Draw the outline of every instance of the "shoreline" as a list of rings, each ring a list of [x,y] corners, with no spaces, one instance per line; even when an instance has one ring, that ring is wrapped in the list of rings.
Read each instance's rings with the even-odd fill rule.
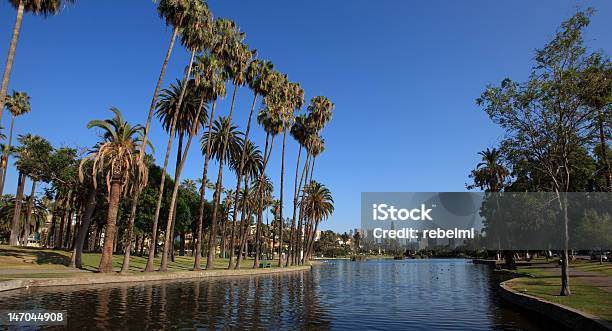
[[[560,304],[548,301],[542,298],[520,292],[513,289],[508,284],[527,276],[519,274],[513,274],[517,277],[500,283],[498,288],[500,296],[503,300],[522,308],[536,313],[553,320],[568,328],[575,330],[581,329],[598,330],[612,330],[612,323],[600,319],[596,316],[586,312],[582,311]]]
[[[102,274],[96,273],[91,276],[60,278],[40,278],[16,279],[0,281],[0,293],[9,291],[39,287],[71,286],[84,285],[95,285],[119,283],[132,283],[177,280],[182,280],[205,279],[219,277],[239,277],[264,275],[293,272],[310,270],[312,265],[306,265],[302,266],[295,266],[283,268],[271,268],[251,269],[229,270],[224,269],[193,271],[167,272],[156,272],[137,274],[122,275],[116,272],[109,274]]]

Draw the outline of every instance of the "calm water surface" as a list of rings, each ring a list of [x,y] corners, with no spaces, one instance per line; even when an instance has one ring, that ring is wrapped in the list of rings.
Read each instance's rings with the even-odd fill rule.
[[[40,288],[0,294],[0,309],[43,309],[68,310],[69,329],[191,329],[195,328],[216,329],[333,329],[344,330],[369,329],[460,330],[542,330],[551,325],[537,317],[502,303],[496,294],[496,286],[500,280],[487,266],[469,264],[466,260],[433,260],[374,260],[365,262],[329,261],[308,271],[266,276],[190,281],[175,281],[128,285],[112,285],[65,288]]]

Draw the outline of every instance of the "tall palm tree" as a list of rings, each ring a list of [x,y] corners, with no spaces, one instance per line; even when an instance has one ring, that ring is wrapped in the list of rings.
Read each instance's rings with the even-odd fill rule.
[[[212,18],[210,13],[206,4],[198,0],[197,5],[192,9],[192,13],[189,15],[188,26],[183,30],[181,39],[184,46],[191,50],[191,58],[185,75],[185,79],[191,77],[195,56],[197,52],[210,47],[210,43],[212,39]],[[173,229],[176,210],[176,201],[180,184],[180,178],[183,166],[186,160],[187,154],[193,137],[197,131],[201,123],[206,123],[195,119],[190,127],[188,140],[185,149],[182,154],[178,153],[177,158],[181,158],[175,172],[175,179],[170,204],[167,227],[165,235],[165,242],[163,252],[161,259],[160,271],[166,271],[168,255],[173,249],[172,245],[173,237]],[[195,118],[199,119],[202,113],[204,100],[200,100]],[[179,109],[184,98],[186,89],[184,85],[176,108]],[[175,126],[178,120],[175,113]],[[171,137],[168,146],[171,147]]]
[[[164,19],[167,26],[172,26],[173,32],[169,44],[156,85],[151,101],[144,130],[143,139],[143,146],[147,146],[148,135],[155,108],[157,104],[157,100],[168,63],[177,37],[180,29],[184,28],[187,24],[185,21],[194,4],[193,0],[160,0],[157,9],[159,16]],[[134,192],[132,199],[132,203],[129,220],[129,238],[131,241],[131,233],[136,215],[141,190],[137,188]],[[143,149],[139,151],[139,162],[143,162],[145,153]],[[124,265],[128,266],[129,262],[129,255],[124,256]],[[154,224],[154,232],[156,232],[157,224]],[[152,243],[155,244],[155,240],[151,240]],[[149,268],[149,261],[146,266]],[[163,181],[166,176],[162,176]],[[152,271],[152,263],[150,268]]]
[[[244,205],[248,201],[253,200],[249,194],[250,192],[247,184],[251,178],[257,178],[259,174],[261,174],[263,166],[263,160],[261,152],[253,142],[245,139],[242,152],[239,160],[232,162],[232,168],[238,171],[242,170],[244,173],[245,189],[244,187],[245,197],[241,200]],[[246,221],[250,219],[248,211],[253,209],[243,205],[242,207],[242,219],[241,226],[239,251],[242,251],[242,247],[245,239],[245,234],[248,226]],[[233,215],[234,215],[230,245],[230,258],[233,254],[234,248],[234,236],[235,220],[238,211],[234,210]],[[236,263],[236,269],[240,269],[240,255]],[[234,208],[238,208],[238,204],[234,202]],[[231,259],[228,268],[232,268]],[[241,178],[238,173],[237,174],[237,178]]]
[[[295,221],[295,212],[298,193],[301,189],[302,182],[302,178],[306,179],[306,182],[310,182],[314,173],[314,163],[317,155],[323,152],[324,148],[324,140],[319,135],[322,130],[332,118],[332,112],[334,108],[334,104],[327,98],[323,96],[316,96],[312,98],[308,107],[308,116],[302,122],[301,126],[303,133],[300,138],[305,145],[307,152],[307,157],[299,184],[295,190],[294,213],[292,221]],[[300,208],[298,227],[295,236],[295,243],[294,247],[295,251],[294,255],[294,259],[297,263],[299,259],[298,256],[302,250],[301,238],[302,232],[302,212]],[[310,160],[313,165],[308,165]],[[296,170],[296,181],[297,179],[297,168]],[[310,174],[310,180],[308,177]]]
[[[140,181],[132,185],[144,186],[148,177],[148,169],[136,154],[141,143],[144,130],[143,126],[137,125],[133,126],[126,122],[118,109],[114,107],[110,109],[114,114],[113,119],[101,120],[93,120],[88,123],[87,128],[100,128],[103,133],[103,141],[96,145],[89,155],[81,161],[79,169],[79,178],[84,179],[83,168],[88,160],[92,160],[92,175],[94,187],[97,186],[97,174],[99,173],[105,178],[108,195],[108,209],[103,248],[99,268],[99,272],[112,272],[112,255],[115,236],[117,215],[122,193],[126,191],[130,178],[136,178]]]
[[[208,177],[208,165],[211,155],[212,127],[215,114],[216,105],[219,98],[224,98],[226,94],[226,86],[227,74],[225,70],[225,65],[213,55],[205,53],[197,59],[195,73],[194,75],[196,83],[204,84],[203,91],[206,91],[205,98],[212,103],[211,113],[208,122],[208,139],[206,145],[202,149],[204,156],[204,163],[201,181],[203,183],[211,183]],[[197,233],[195,251],[194,270],[201,270],[201,266],[202,232],[205,203],[205,191],[204,184],[200,192],[196,229]],[[213,32],[213,38],[217,35]]]
[[[220,247],[220,251],[219,258],[226,258],[226,249],[227,245],[226,240],[226,230],[227,224],[230,220],[230,214],[232,209],[234,196],[235,196],[234,191],[230,189],[222,189],[225,196],[222,203],[224,210],[224,214],[222,217],[223,222],[221,222]],[[213,187],[214,190],[214,184]]]
[[[304,195],[305,197],[300,206],[304,211],[305,216],[314,226],[313,230],[310,234],[309,244],[306,250],[304,259],[308,260],[311,254],[314,241],[314,235],[316,234],[320,221],[328,219],[334,211],[334,202],[330,190],[322,184],[312,180],[304,189]]]
[[[9,132],[9,137],[8,144],[4,146],[2,155],[0,161],[0,196],[2,195],[7,172],[9,158],[12,145],[12,141],[15,118],[31,111],[30,102],[30,97],[24,92],[19,92],[14,90],[11,96],[7,97],[5,104],[6,107],[12,116]]]
[[[191,54],[183,80],[186,81],[190,78],[196,53],[205,47],[209,36],[211,24],[211,17],[207,5],[199,0],[191,0],[189,10],[185,16],[181,30],[181,42],[187,49],[191,50]],[[183,100],[186,94],[188,84],[183,84],[176,106],[176,110],[171,121],[170,132],[167,145],[159,191],[158,206],[163,195],[164,180],[167,168],[169,155],[171,150],[174,136],[175,127],[177,124]],[[174,215],[174,204],[180,183],[180,169],[183,166],[178,166],[175,175],[175,187],[173,190],[173,199],[171,200],[169,216],[172,221]],[[168,246],[165,242],[164,249],[164,254],[162,255],[161,270],[165,270],[167,261]],[[149,253],[149,258],[144,271],[152,271],[153,267],[153,254]],[[156,219],[159,219],[159,212],[156,212]],[[154,228],[156,231],[156,222],[154,218]],[[172,227],[172,222],[171,220],[168,227]],[[155,239],[150,244],[154,245]],[[178,157],[181,157],[180,152]],[[168,238],[168,233],[165,237]],[[149,248],[154,250],[154,247]]]
[[[254,55],[244,43],[245,34],[239,30],[235,23],[230,20],[223,19],[215,21],[215,37],[212,38],[211,51],[224,62],[226,71],[231,79],[234,86],[228,119],[231,124],[235,101],[236,93],[238,88],[246,83],[246,73],[247,67]],[[213,198],[212,224],[211,228],[207,259],[207,269],[214,269],[214,258],[215,254],[214,250],[216,239],[217,206],[218,206],[220,199],[222,184],[223,160],[220,160],[215,191]],[[225,154],[227,140],[222,145],[221,157]]]
[[[46,17],[58,13],[62,7],[62,4],[70,3],[74,3],[75,0],[8,0],[17,10],[16,20],[14,26],[11,40],[0,89],[0,124],[2,119],[2,110],[6,100],[10,77],[16,49],[21,27],[24,12],[28,12]]]
[[[271,108],[266,104],[268,103],[272,104],[271,98],[264,98],[264,103],[267,105],[258,113],[257,120],[259,125],[261,125],[266,133],[266,140],[264,149],[263,164],[262,171],[258,180],[257,196],[259,200],[259,211],[257,218],[257,225],[260,229],[261,227],[265,202],[265,192],[263,187],[265,172],[274,145],[275,137],[282,132],[283,124],[279,117],[272,117]],[[270,81],[269,79],[270,85],[268,91],[271,92],[276,82],[274,79],[275,74],[271,74]],[[259,254],[256,255],[254,262],[253,268],[257,268],[259,264]],[[256,245],[259,245],[260,235],[256,236]]]
[[[294,112],[302,107],[304,99],[304,92],[301,88],[298,83],[289,82],[286,77],[282,79],[280,88],[275,90],[276,93],[273,93],[275,99],[272,103],[274,107],[275,116],[278,116],[283,124],[283,142],[281,154],[281,167],[280,190],[280,204],[279,219],[281,220],[279,228],[279,260],[278,262],[279,268],[282,264],[283,230],[283,219],[282,215],[283,211],[284,191],[284,184],[285,152],[287,131],[291,126],[294,119]]]
[[[237,130],[237,126],[231,124],[229,117],[222,117],[214,121],[212,131],[208,134],[203,135],[202,140],[202,146],[210,146],[211,156],[217,159],[219,165],[219,169],[223,168],[224,163],[228,163],[237,158],[242,148],[243,141],[242,138],[243,134]],[[219,208],[220,183],[222,180],[222,170],[220,170],[217,179],[215,186],[215,192],[213,196],[213,209],[209,237],[207,261],[206,269],[212,269],[214,266],[214,258],[216,242],[216,234],[217,220],[216,216]]]
[[[300,115],[295,118],[295,121],[290,130],[291,136],[295,139],[299,146],[296,164],[294,183],[293,212],[292,219],[290,245],[289,253],[290,257],[287,261],[287,265],[297,263],[297,257],[299,254],[297,247],[298,233],[301,227],[296,228],[296,216],[298,204],[298,193],[301,189],[306,171],[306,166],[309,162],[310,155],[308,153],[304,166],[301,177],[299,171],[302,162],[300,162],[302,150],[306,143],[306,139],[310,131],[307,124],[307,117],[304,115]],[[298,177],[301,178],[298,185]]]
[[[246,80],[253,93],[253,99],[252,104],[248,118],[245,134],[245,141],[248,141],[250,130],[252,117],[257,101],[258,96],[262,95],[265,96],[271,84],[270,80],[273,67],[272,63],[268,61],[253,60],[255,61],[250,62],[246,71]],[[244,147],[239,164],[236,165],[237,175],[237,180],[235,192],[238,194],[242,181],[243,171],[247,150],[248,144],[244,144]],[[238,211],[238,199],[235,198],[232,219],[236,220]],[[232,269],[233,259],[233,254],[234,250],[232,246],[230,252],[228,269]],[[233,247],[233,236],[231,243]],[[232,236],[234,231],[232,227]]]

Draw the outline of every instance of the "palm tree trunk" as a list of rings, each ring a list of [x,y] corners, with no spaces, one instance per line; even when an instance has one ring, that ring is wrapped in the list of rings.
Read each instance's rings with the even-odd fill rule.
[[[314,220],[311,221],[314,223],[314,229],[313,227],[311,234],[310,232],[310,237],[307,250],[306,251],[305,257],[305,261],[307,261],[311,259],[312,251],[315,239],[316,233],[318,229],[319,222]]]
[[[89,230],[89,229],[94,211],[95,211],[96,203],[97,190],[90,185],[89,189],[85,210],[82,217],[81,222],[76,241],[72,254],[70,263],[70,267],[82,269],[82,265],[81,258],[85,241],[86,236]]]
[[[12,146],[12,142],[14,125],[15,116],[12,116],[11,121],[9,133],[9,137],[8,144],[5,149],[2,156],[2,160],[0,162],[0,167],[2,167],[0,177],[0,196],[2,196],[9,163],[10,150]],[[0,107],[0,113],[2,110]]]
[[[23,237],[22,242],[26,245],[27,245],[30,232],[31,219],[33,208],[34,199],[35,195],[36,181],[32,179],[32,184],[30,197],[29,197],[27,206],[26,207],[26,217]]]
[[[229,213],[228,215],[224,215],[225,219],[221,222],[221,230],[220,249],[220,253],[219,257],[221,258],[225,258],[226,256],[226,245],[227,247],[226,238],[226,228],[227,224],[229,221]],[[226,203],[225,208],[226,206],[226,211],[229,211],[230,209],[231,200],[227,199],[229,203]],[[227,192],[226,194],[226,200],[227,198]]]
[[[65,239],[64,248],[69,248],[71,240],[70,241],[71,235],[72,224],[73,214],[73,207],[71,202],[71,204],[70,209],[67,210],[67,214],[68,214],[67,218],[67,222]],[[72,198],[71,201],[72,202]]]
[[[253,113],[257,100],[258,94],[255,92],[247,123],[244,139],[243,149],[241,155],[239,166],[237,173],[237,181],[235,194],[233,216],[234,221],[237,217],[238,201],[238,196],[240,189],[241,184],[241,179],[243,175],[244,165],[246,154],[246,150],[247,142],[249,138],[250,129],[252,118]],[[232,240],[230,243],[230,255],[229,260],[228,269],[232,269],[232,260],[234,248],[233,244],[234,244],[232,236]],[[233,228],[232,231],[233,234]]]
[[[210,237],[209,239],[208,248],[207,264],[206,269],[214,269],[214,260],[216,241],[216,228],[218,205],[220,197],[222,185],[222,177],[225,149],[226,151],[228,137],[223,138],[223,144],[219,160],[219,164],[217,180],[213,200]],[[230,124],[231,124],[232,117],[235,103],[235,98],[237,90],[237,85],[234,84],[234,90],[232,95],[232,99],[231,103],[230,110],[228,117]]]
[[[296,213],[297,209],[298,185],[298,181],[300,162],[302,147],[300,143],[298,153],[296,165],[294,184],[293,212],[291,225],[290,236],[289,257],[286,262],[286,266],[293,265],[295,258],[297,254],[296,249],[297,244],[296,240],[297,236],[296,231]],[[301,187],[301,181],[300,184]]]
[[[156,85],[151,102],[143,136],[143,140],[140,149],[138,163],[143,162],[150,126],[157,101],[158,96],[161,88],[161,84],[163,80],[169,59],[171,55],[178,32],[178,26],[174,26],[173,32]],[[140,195],[143,188],[138,185],[141,179],[139,177],[141,173],[137,172],[136,185],[131,207],[126,238],[126,242],[131,243],[135,218]],[[125,252],[121,271],[126,273],[129,269],[129,258],[130,253],[129,250]]]
[[[248,220],[248,205],[244,202],[248,201],[248,184],[249,176],[247,173],[244,178],[244,191],[242,207],[241,220],[239,227],[238,250],[237,263],[236,261],[235,269],[240,269],[240,262],[242,255],[242,248],[244,233],[244,229]],[[235,228],[235,221],[232,227],[230,246],[231,250],[230,257],[230,264],[227,269],[231,269],[231,258],[233,254],[235,247],[234,248],[235,238],[234,230]]]
[[[302,233],[303,223],[303,210],[304,209],[300,208],[298,216],[298,223],[296,235],[296,254],[295,263],[300,264],[303,257]],[[304,166],[304,168],[300,177],[300,182],[298,188],[298,197],[295,198],[300,198],[299,193],[306,184],[304,183],[304,179],[308,177],[309,169],[310,158],[310,154],[307,152],[307,157]],[[303,201],[303,194],[300,199]]]
[[[160,271],[167,271],[167,264],[168,254],[170,250],[173,250],[173,232],[176,209],[176,201],[180,184],[180,178],[183,166],[186,160],[188,151],[193,137],[197,131],[199,124],[199,118],[203,107],[203,103],[201,101],[192,126],[190,129],[188,140],[183,152],[179,151],[177,156],[179,162],[175,174],[174,185],[170,204],[164,248],[160,267]],[[184,83],[182,88],[176,108],[175,113],[178,114],[182,104],[188,83]],[[187,82],[187,80],[191,74],[193,64],[193,60],[197,49],[193,48],[188,68],[183,81]]]
[[[169,249],[169,254],[172,262],[176,261],[175,260],[175,256],[174,245],[175,237],[174,232],[176,217],[176,208],[177,200],[175,199],[171,209],[173,212],[169,218],[171,219],[171,228],[170,233],[171,233]],[[181,160],[183,148],[183,143],[184,135],[181,133],[179,133],[179,137],[177,153],[177,157],[175,167],[175,174],[179,173],[179,168]],[[175,180],[175,187],[177,183],[177,180]]]
[[[183,85],[175,113],[171,121],[171,125],[168,131],[169,135],[163,169],[162,168],[161,180],[153,223],[153,230],[152,237],[156,239],[157,233],[157,229],[162,200],[168,161],[173,141],[175,128],[179,113],[179,111],[187,84]],[[153,263],[155,247],[152,246],[150,250],[146,266],[144,271],[147,272],[153,271]],[[195,50],[192,50],[187,72],[185,74],[183,81],[187,81],[188,77],[190,76],[194,58],[195,56]],[[155,241],[154,239],[151,244],[154,245]],[[164,251],[166,251],[166,247],[164,247]]]
[[[20,0],[18,6],[16,19],[10,44],[6,63],[2,81],[2,84],[0,88],[0,124],[2,119],[2,111],[4,107],[6,97],[9,83],[10,76],[15,54],[17,43],[18,40],[24,12],[24,1]]]
[[[201,244],[203,236],[202,233],[205,202],[205,196],[206,184],[208,180],[207,176],[207,172],[211,151],[211,145],[212,127],[216,105],[216,99],[215,99],[212,106],[211,113],[209,117],[208,136],[202,178],[202,186],[200,192],[200,196],[198,213],[197,224],[197,239],[195,257],[194,266],[194,270],[201,270],[201,252],[202,246]]]
[[[253,268],[257,268],[259,264],[260,253],[261,254],[259,245],[261,238],[261,227],[263,215],[263,195],[262,182],[265,175],[265,170],[269,156],[268,152],[269,138],[271,134],[267,133],[264,151],[263,161],[263,165],[261,173],[259,177],[257,192],[259,200],[258,203],[258,212],[256,230],[256,237],[255,242],[256,248],[256,252],[254,260]]]
[[[279,216],[280,221],[279,226],[279,255],[278,266],[282,268],[282,262],[283,232],[282,234],[283,228],[283,222],[284,224],[282,213],[283,215],[283,207],[284,173],[285,161],[284,154],[285,156],[286,136],[287,131],[285,127],[283,134],[283,141],[281,159],[281,167],[280,190],[280,208],[279,212],[280,218]]]
[[[10,245],[16,246],[19,245],[20,226],[21,214],[21,206],[23,197],[26,175],[22,173],[19,173],[18,182],[18,186],[15,198],[14,215],[13,213],[12,227],[10,235]]]
[[[112,179],[111,182],[111,186],[109,196],[109,202],[106,226],[104,238],[104,242],[99,267],[99,272],[104,273],[112,272],[113,270],[112,259],[117,216],[122,188],[120,180]]]

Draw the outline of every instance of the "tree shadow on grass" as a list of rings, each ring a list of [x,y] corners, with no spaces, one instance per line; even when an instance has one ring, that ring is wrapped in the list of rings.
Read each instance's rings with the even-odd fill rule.
[[[24,263],[43,265],[46,264],[51,264],[68,266],[70,259],[69,257],[63,254],[57,252],[40,250],[34,250],[19,248],[21,249],[2,248],[0,251],[0,256],[4,256],[13,257],[19,260]]]

